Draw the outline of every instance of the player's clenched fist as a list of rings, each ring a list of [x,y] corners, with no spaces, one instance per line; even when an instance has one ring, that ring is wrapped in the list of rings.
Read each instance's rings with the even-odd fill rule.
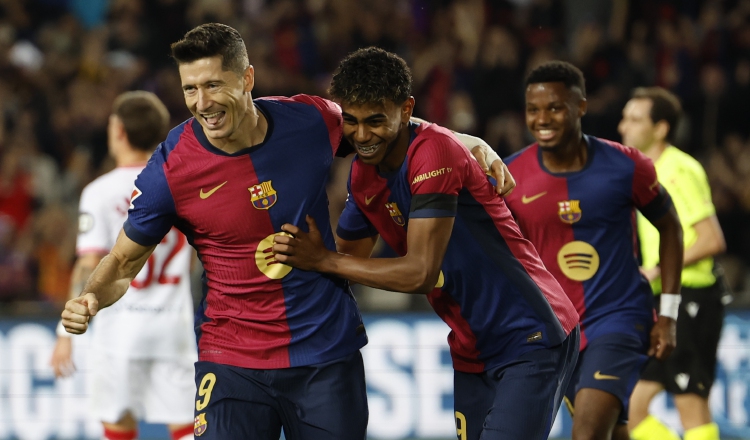
[[[93,293],[86,293],[76,298],[72,299],[67,302],[61,315],[62,319],[62,323],[67,332],[74,334],[80,334],[85,333],[88,327],[90,318],[97,314],[99,306],[98,301]]]

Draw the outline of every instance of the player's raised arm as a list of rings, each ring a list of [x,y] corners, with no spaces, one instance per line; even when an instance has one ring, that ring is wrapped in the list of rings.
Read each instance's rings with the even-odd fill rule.
[[[88,328],[90,317],[95,315],[100,309],[110,306],[122,297],[127,290],[130,283],[135,277],[146,262],[156,246],[142,246],[129,238],[122,230],[111,252],[103,258],[91,274],[83,289],[81,296],[68,301],[62,314],[62,324],[69,333],[76,334],[83,334]]]
[[[408,253],[402,257],[392,258],[373,259],[338,253],[326,249],[321,236],[313,219],[308,216],[307,220],[309,229],[307,233],[298,227],[288,224],[282,225],[282,229],[293,236],[276,236],[273,250],[278,261],[304,270],[311,270],[334,275],[376,288],[407,293],[429,293],[435,286],[439,277],[441,263],[448,245],[454,221],[454,217],[436,218],[417,218],[411,220],[407,238]]]

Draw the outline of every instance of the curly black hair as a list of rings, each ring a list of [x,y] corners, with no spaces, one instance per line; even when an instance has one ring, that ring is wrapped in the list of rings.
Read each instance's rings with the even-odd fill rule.
[[[390,101],[400,105],[411,95],[412,87],[412,78],[410,70],[405,61],[397,55],[376,47],[370,47],[361,49],[349,54],[342,60],[333,76],[328,92],[334,100],[351,104],[383,103]]]
[[[216,23],[206,23],[198,26],[187,32],[182,39],[171,45],[172,56],[179,64],[190,63],[203,58],[222,56],[222,69],[226,71],[230,70],[241,75],[249,65],[248,55],[244,41],[238,31],[227,25]]]
[[[585,82],[584,75],[577,67],[570,63],[562,61],[550,61],[540,65],[532,70],[526,78],[525,87],[527,87],[531,84],[551,82],[562,82],[569,91],[572,87],[576,87],[581,91],[582,97],[586,97]]]

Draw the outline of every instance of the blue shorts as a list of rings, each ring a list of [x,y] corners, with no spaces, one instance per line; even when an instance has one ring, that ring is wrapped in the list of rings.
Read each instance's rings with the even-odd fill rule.
[[[572,376],[579,350],[580,332],[577,326],[562,344],[551,348],[535,350],[524,354],[512,362],[477,374],[456,371],[454,375],[456,423],[458,440],[522,439],[527,440],[547,439],[567,386]]]
[[[618,424],[626,424],[628,419],[629,400],[634,387],[640,376],[641,371],[647,359],[646,353],[648,348],[646,341],[639,336],[621,333],[606,334],[590,342],[581,353],[572,379],[565,395],[567,404],[572,414],[576,393],[583,388],[589,388],[601,390],[611,394],[618,398],[622,404],[622,410],[618,419]]]
[[[278,440],[283,430],[287,440],[365,440],[368,411],[362,356],[358,351],[347,356],[327,363],[308,366],[280,369],[257,370],[200,361],[195,364],[197,392],[196,397],[194,434],[196,438],[222,440],[233,439]]]

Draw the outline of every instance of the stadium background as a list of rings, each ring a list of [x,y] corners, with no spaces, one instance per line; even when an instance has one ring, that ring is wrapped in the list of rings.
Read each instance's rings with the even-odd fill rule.
[[[197,24],[216,20],[233,26],[243,33],[256,74],[254,97],[303,93],[326,95],[326,87],[338,60],[353,49],[374,44],[402,55],[413,69],[417,116],[485,138],[503,157],[531,142],[523,121],[523,76],[541,61],[559,58],[574,62],[586,75],[590,113],[583,119],[585,133],[620,140],[615,126],[632,87],[659,84],[680,95],[687,115],[680,127],[677,145],[699,159],[706,168],[729,250],[720,260],[736,293],[725,327],[720,352],[719,382],[711,397],[715,414],[724,434],[750,439],[750,273],[750,25],[750,0],[39,0],[0,0],[0,313],[0,439],[96,438],[97,423],[85,422],[85,362],[81,359],[81,376],[56,383],[47,364],[54,339],[53,326],[67,294],[77,226],[77,200],[83,186],[113,167],[106,155],[106,124],[113,98],[130,88],[152,90],[166,102],[175,125],[190,116],[183,103],[177,70],[168,56],[170,44]],[[366,315],[371,342],[365,353],[370,381],[371,438],[451,438],[451,372],[444,337],[447,330],[431,313],[422,297],[359,289],[356,294]],[[337,161],[330,191],[333,217],[341,211],[348,159]],[[661,397],[654,406],[673,423],[677,421],[671,402]],[[569,430],[569,418],[562,416],[552,434],[564,437]],[[161,430],[146,426],[142,438],[161,438]],[[77,353],[85,358],[84,338]]]

